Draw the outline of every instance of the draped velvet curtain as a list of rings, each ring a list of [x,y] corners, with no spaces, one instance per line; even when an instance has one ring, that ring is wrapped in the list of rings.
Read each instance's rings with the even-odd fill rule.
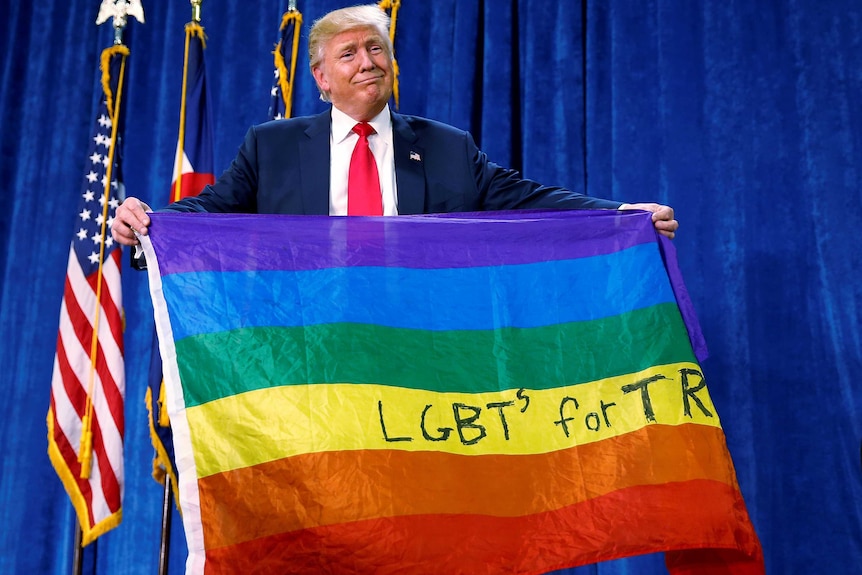
[[[659,201],[673,205],[683,226],[676,240],[680,264],[712,354],[703,366],[726,433],[743,493],[764,548],[769,574],[854,573],[862,563],[862,392],[857,378],[862,371],[862,207],[862,11],[857,0],[594,0],[546,2],[519,0],[402,0],[395,47],[401,71],[400,111],[430,117],[470,130],[491,158],[539,180],[625,201]],[[94,104],[98,53],[111,42],[111,26],[94,26],[99,0],[45,0],[0,3],[0,370],[3,414],[0,418],[0,573],[63,573],[70,571],[74,520],[71,506],[46,456],[46,417],[63,282]],[[131,23],[125,37],[131,49],[126,96],[125,176],[127,192],[157,206],[167,200],[177,130],[183,33],[191,9],[185,0],[144,0],[147,24]],[[126,315],[126,485],[123,523],[85,550],[86,572],[103,574],[156,573],[162,489],[150,478],[151,450],[143,401],[153,319],[144,275],[125,269],[123,278]],[[247,127],[266,119],[272,75],[272,51],[286,0],[205,0],[202,19],[208,35],[207,66],[214,110],[216,171],[228,165]],[[302,54],[297,69],[294,115],[310,114],[323,109]],[[662,557],[655,555],[577,569],[577,573],[663,573]],[[311,21],[345,2],[298,0],[305,19],[301,52]],[[181,573],[186,548],[175,513],[170,573]]]

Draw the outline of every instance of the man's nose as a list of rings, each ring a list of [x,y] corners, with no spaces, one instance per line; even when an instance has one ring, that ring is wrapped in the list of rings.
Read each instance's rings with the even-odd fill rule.
[[[357,57],[359,60],[360,67],[364,70],[369,69],[373,69],[375,66],[375,64],[369,53],[366,49],[360,49],[357,53]]]

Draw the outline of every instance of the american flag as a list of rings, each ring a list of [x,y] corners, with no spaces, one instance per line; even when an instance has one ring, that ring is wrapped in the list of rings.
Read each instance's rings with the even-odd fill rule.
[[[271,102],[268,114],[269,120],[291,118],[292,97],[302,15],[296,8],[296,2],[291,0],[288,10],[283,15],[279,31],[280,33],[279,41],[273,53],[274,57],[274,77],[271,92]]]
[[[71,244],[61,307],[48,417],[48,450],[50,458],[73,503],[82,531],[82,543],[86,545],[120,523],[124,479],[123,456],[125,376],[124,369],[120,247],[110,237],[110,225],[123,194],[120,166],[120,108],[124,67],[129,51],[124,45],[116,45],[103,51],[101,61],[102,91],[89,144]]]

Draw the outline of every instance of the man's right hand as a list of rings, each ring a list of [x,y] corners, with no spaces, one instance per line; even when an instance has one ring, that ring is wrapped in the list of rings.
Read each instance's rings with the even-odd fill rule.
[[[111,233],[114,240],[121,244],[130,246],[139,244],[135,232],[141,235],[147,235],[150,222],[147,212],[153,211],[148,205],[133,197],[129,197],[117,208],[115,216],[111,226]]]

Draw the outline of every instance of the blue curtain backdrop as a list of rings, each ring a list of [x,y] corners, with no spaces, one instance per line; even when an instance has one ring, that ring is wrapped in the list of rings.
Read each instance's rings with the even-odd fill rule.
[[[660,201],[674,206],[682,226],[676,242],[683,271],[712,353],[704,365],[752,518],[763,544],[769,574],[857,574],[862,563],[862,393],[857,379],[862,371],[862,207],[862,11],[858,0],[562,0],[558,2],[403,0],[395,44],[401,71],[401,112],[428,116],[470,130],[492,158],[538,180],[627,201]],[[3,379],[0,424],[0,573],[64,574],[70,571],[74,522],[71,506],[46,456],[46,416],[63,281],[95,95],[99,51],[111,43],[110,25],[94,26],[100,0],[0,2],[0,370]],[[191,17],[188,1],[144,0],[147,24],[131,23],[125,37],[131,49],[126,96],[125,180],[128,192],[158,207],[167,199],[178,121],[184,23]],[[86,572],[103,574],[156,573],[162,489],[150,479],[151,451],[143,402],[153,320],[144,275],[125,269],[123,281],[127,321],[126,484],[123,523],[86,550]],[[216,171],[228,165],[248,126],[266,119],[272,75],[272,51],[286,0],[205,0],[202,19],[208,35],[207,63],[214,115]],[[576,573],[663,573],[662,557],[655,555],[577,569]],[[323,110],[302,54],[297,69],[294,112],[298,116]],[[344,1],[298,0],[304,19],[302,53],[310,22]],[[175,516],[170,573],[182,573],[185,545]]]

